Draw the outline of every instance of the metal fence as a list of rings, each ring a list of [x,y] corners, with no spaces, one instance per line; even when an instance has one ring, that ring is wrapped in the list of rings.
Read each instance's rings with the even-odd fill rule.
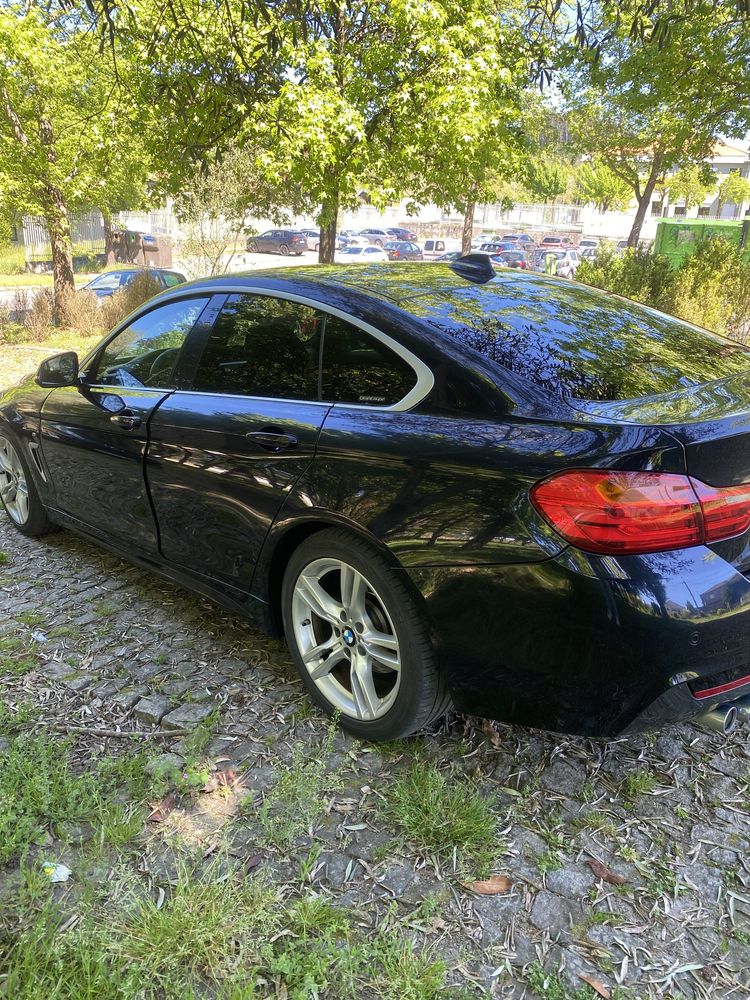
[[[74,257],[90,254],[105,254],[105,249],[103,221],[100,212],[89,212],[87,213],[71,213],[69,217],[71,229],[71,239]],[[40,217],[25,216],[22,221],[26,260],[28,264],[49,262],[52,258],[50,238],[44,219]]]

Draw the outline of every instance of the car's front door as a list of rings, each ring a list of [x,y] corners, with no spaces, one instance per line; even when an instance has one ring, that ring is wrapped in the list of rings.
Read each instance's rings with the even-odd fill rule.
[[[54,495],[54,507],[104,536],[146,551],[156,550],[155,524],[145,488],[143,464],[150,415],[172,389],[172,373],[183,342],[209,302],[209,296],[183,298],[143,312],[107,342],[87,366],[80,385],[56,389],[47,396],[41,412],[41,453]]]
[[[172,563],[248,595],[257,558],[269,528],[283,502],[313,458],[320,428],[330,406],[319,401],[319,361],[322,315],[309,305],[273,296],[244,293],[229,296],[191,372],[184,372],[184,382],[158,409],[151,420],[146,475],[159,527],[161,554]]]

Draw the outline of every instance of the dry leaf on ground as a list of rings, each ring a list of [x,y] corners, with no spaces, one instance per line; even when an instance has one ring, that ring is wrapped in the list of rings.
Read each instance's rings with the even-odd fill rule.
[[[499,894],[507,892],[511,889],[513,882],[507,876],[499,875],[493,875],[487,880],[482,880],[471,882],[462,882],[460,883],[464,888],[479,894],[486,895],[490,895]]]
[[[583,974],[579,974],[580,978],[590,986],[598,995],[606,1000],[611,1000],[611,994],[607,987],[603,985],[600,981],[591,976]]]
[[[621,875],[613,871],[600,861],[594,858],[590,858],[587,862],[593,873],[597,878],[614,885],[623,885],[627,880]]]

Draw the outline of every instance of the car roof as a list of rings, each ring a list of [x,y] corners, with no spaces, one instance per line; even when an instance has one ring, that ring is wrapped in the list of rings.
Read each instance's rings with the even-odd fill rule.
[[[403,273],[401,268],[385,268],[380,264],[368,265],[322,264],[241,272],[200,279],[183,284],[165,295],[179,295],[208,288],[218,293],[224,288],[235,292],[238,286],[290,292],[322,299],[322,294],[327,289],[361,293],[363,297],[382,300],[399,307],[411,299],[427,295],[434,295],[446,298],[471,286],[471,282],[457,274],[443,263],[428,262],[415,269],[418,273]],[[507,272],[515,277],[498,274],[493,281],[527,281],[533,283],[547,283],[551,293],[557,286],[557,279],[525,272]]]

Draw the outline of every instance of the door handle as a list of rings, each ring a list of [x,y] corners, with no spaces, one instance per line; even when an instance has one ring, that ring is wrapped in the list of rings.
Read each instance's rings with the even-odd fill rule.
[[[129,409],[125,409],[119,413],[111,416],[110,421],[115,424],[126,430],[133,430],[141,425],[141,417]]]
[[[260,431],[250,432],[245,435],[246,439],[258,445],[264,449],[273,452],[277,452],[295,448],[298,443],[297,438],[278,429],[274,428],[266,428]]]

